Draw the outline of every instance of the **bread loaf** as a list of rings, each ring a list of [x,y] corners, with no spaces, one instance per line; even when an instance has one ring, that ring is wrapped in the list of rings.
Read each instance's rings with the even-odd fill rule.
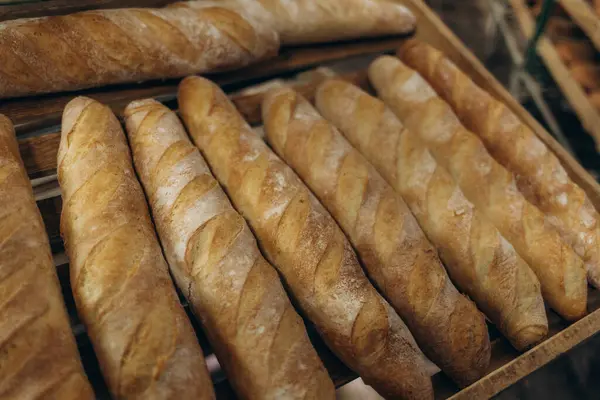
[[[547,334],[547,321],[539,283],[533,272],[485,216],[467,200],[448,172],[438,165],[435,160],[414,134],[406,130],[392,112],[381,101],[345,82],[332,80],[322,84],[316,92],[316,103],[319,110],[327,119],[336,125],[345,136],[373,165],[387,182],[402,195],[428,237],[438,249],[441,258],[455,284],[474,300],[479,307],[517,349],[523,350],[540,341]]]
[[[161,9],[122,9],[87,11],[70,15],[8,21],[0,24],[0,51],[3,56],[0,65],[0,99],[30,94],[71,90],[110,84],[155,79],[179,77],[185,75],[240,67],[275,53],[278,47],[278,38],[270,23],[270,15],[256,2],[247,2],[243,8],[235,0],[182,2]]]
[[[555,48],[561,59],[566,65],[571,65],[575,63],[575,67],[578,63],[585,62],[593,62],[595,54],[595,49],[591,46],[587,40],[577,40],[569,38],[565,39],[556,40]]]
[[[553,40],[572,37],[578,34],[579,28],[570,19],[561,17],[554,16],[547,21],[545,31],[544,29],[544,34],[549,37]]]
[[[327,42],[376,36],[411,33],[415,28],[416,20],[408,8],[394,1],[384,0],[373,1],[369,0],[297,0],[293,1],[283,0],[258,0],[274,15],[274,23],[283,44],[302,44],[316,42]]]
[[[580,84],[585,91],[589,93],[596,90],[600,89],[600,66],[599,66],[592,62],[584,60],[573,62],[570,66],[570,71],[572,76],[574,80]]]
[[[71,101],[64,110],[60,145],[58,153],[58,176],[63,198],[63,209],[61,219],[61,232],[70,261],[71,284],[78,312],[87,330],[109,388],[114,398],[173,399],[187,398],[214,399],[212,385],[197,338],[178,299],[153,229],[143,192],[136,178],[125,137],[118,121],[110,109],[91,99],[80,97]]]
[[[547,220],[558,229],[562,236],[584,260],[588,273],[588,282],[600,288],[600,226],[597,212],[583,190],[571,180],[557,158],[525,123],[521,121],[509,108],[479,87],[439,51],[423,43],[413,41],[404,45],[400,51],[401,58],[411,67],[417,70],[451,106],[465,126],[480,137],[489,151],[496,160],[515,175],[518,188],[532,204],[536,205],[547,216]]]
[[[430,150],[436,159],[453,177],[468,199],[485,214],[530,266],[539,278],[545,299],[553,309],[566,319],[575,320],[585,315],[587,304],[587,288],[586,273],[582,260],[561,238],[557,231],[551,226],[546,224],[543,213],[527,201],[517,189],[513,175],[494,160],[478,137],[464,128],[448,104],[442,100],[422,77],[395,57],[383,56],[373,62],[369,69],[369,78],[380,96],[408,129],[419,137]]]
[[[369,275],[409,327],[419,345],[428,357],[459,384],[465,386],[479,379],[487,371],[490,355],[490,344],[484,319],[472,303],[460,294],[451,282],[434,249],[404,202],[364,158],[343,137],[335,128],[322,118],[306,99],[288,87],[271,91],[265,98],[262,109],[266,135],[275,152],[292,167],[337,221],[356,250]]]
[[[127,130],[136,169],[146,192],[161,241],[175,281],[203,325],[219,359],[239,397],[246,399],[335,399],[335,388],[306,334],[303,322],[292,306],[282,286],[276,271],[261,255],[253,235],[243,219],[233,208],[224,192],[211,174],[199,151],[190,141],[176,114],[153,99],[132,102],[125,110]]]
[[[251,129],[218,87],[203,78],[188,77],[179,86],[179,103],[181,114],[196,145],[200,148],[216,177],[225,188],[237,210],[246,218],[257,237],[264,253],[282,275],[291,293],[306,316],[314,323],[324,340],[339,357],[382,395],[390,398],[433,399],[433,393],[423,356],[407,328],[395,312],[373,287],[364,274],[349,243],[336,223],[288,166],[279,159]]]
[[[0,115],[0,315],[0,344],[3,350],[0,356],[0,399],[43,399],[50,398],[76,400],[95,398],[83,370],[73,335],[71,331],[43,222],[35,202],[29,180],[21,159],[12,125],[6,117]]]

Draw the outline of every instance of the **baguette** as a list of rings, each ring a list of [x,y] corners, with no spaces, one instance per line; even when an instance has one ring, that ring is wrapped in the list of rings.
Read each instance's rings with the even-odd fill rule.
[[[19,150],[12,125],[6,117],[0,115],[0,299],[0,344],[3,350],[0,356],[0,399],[37,399],[50,398],[78,400],[95,398],[83,370],[63,300],[43,222],[33,196],[31,185],[19,154]]]
[[[190,77],[183,80],[179,89],[179,102],[181,114],[196,145],[200,148],[216,177],[226,189],[235,207],[247,220],[255,233],[266,256],[281,273],[295,299],[306,316],[314,323],[324,340],[340,358],[383,396],[392,398],[433,399],[433,392],[424,357],[401,319],[373,287],[365,276],[348,241],[331,217],[288,166],[280,160],[250,128],[226,96],[216,85],[202,78]]]
[[[548,327],[543,301],[538,280],[529,267],[485,216],[467,200],[448,172],[439,166],[426,148],[415,135],[406,130],[392,112],[380,100],[370,96],[356,87],[343,81],[332,80],[321,84],[316,93],[316,103],[320,112],[340,129],[341,133],[369,160],[387,182],[401,194],[428,237],[438,249],[441,258],[455,284],[474,300],[478,306],[517,349],[523,350],[537,343],[546,335]]]
[[[296,0],[292,2],[288,0],[259,0],[274,16],[274,23],[283,44],[288,45],[335,41],[396,34],[406,34],[414,31],[416,24],[416,19],[410,10],[394,1],[384,0],[377,1],[367,0]]]
[[[152,226],[143,192],[135,176],[126,140],[118,121],[110,109],[91,99],[79,97],[67,104],[63,116],[61,140],[58,153],[58,177],[63,197],[61,232],[70,261],[71,284],[77,309],[87,330],[109,388],[114,398],[174,399],[185,398],[214,399],[212,385],[197,338],[178,299]]]
[[[363,157],[343,137],[337,130],[320,116],[307,100],[288,87],[271,91],[264,99],[262,108],[266,135],[271,146],[280,157],[290,165],[316,195],[340,225],[357,251],[369,275],[409,327],[419,345],[428,357],[461,386],[467,386],[485,374],[490,358],[490,343],[484,318],[470,301],[460,295],[450,280],[434,249],[404,202]]]
[[[554,17],[548,19],[544,33],[548,37],[552,40],[558,40],[577,36],[580,30],[577,25],[573,23],[570,19],[556,16],[552,16]]]
[[[303,322],[292,306],[274,269],[262,256],[255,239],[243,218],[234,210],[225,194],[210,172],[200,153],[190,141],[176,114],[154,100],[132,102],[125,110],[127,130],[136,169],[146,192],[161,241],[175,281],[202,323],[220,361],[239,397],[245,399],[335,399],[335,388],[306,334]]]
[[[525,123],[521,121],[509,108],[479,87],[440,52],[425,44],[413,41],[402,47],[400,51],[401,58],[411,67],[417,70],[452,107],[464,125],[479,136],[495,159],[515,175],[518,188],[528,200],[546,214],[547,220],[558,229],[562,236],[584,260],[588,274],[588,282],[600,289],[600,227],[598,214],[585,192],[571,180],[557,158]]]
[[[224,0],[219,2],[209,1],[183,2],[164,8],[97,10],[66,15],[8,21],[0,24],[0,51],[3,57],[0,67],[0,98],[22,96],[30,94],[80,89],[102,85],[155,79],[181,77],[189,74],[237,68],[273,54],[278,50],[278,38],[270,23],[271,17],[258,2],[247,2],[242,10],[237,1]]]
[[[585,315],[587,304],[587,288],[586,273],[582,260],[561,238],[557,231],[546,223],[542,212],[526,200],[516,188],[516,183],[512,174],[494,160],[478,137],[464,128],[448,104],[441,100],[425,80],[395,57],[384,56],[373,62],[369,69],[369,77],[380,96],[408,129],[419,137],[432,153],[438,163],[451,174],[468,199],[485,214],[530,266],[539,278],[544,296],[549,305],[565,319],[576,320]]]

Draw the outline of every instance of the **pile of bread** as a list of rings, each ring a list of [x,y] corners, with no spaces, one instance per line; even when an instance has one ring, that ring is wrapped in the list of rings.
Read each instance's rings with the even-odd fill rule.
[[[306,333],[305,320],[310,322],[335,355],[386,398],[433,399],[431,376],[439,368],[462,387],[485,375],[490,363],[490,342],[485,317],[520,351],[542,342],[548,331],[545,303],[570,322],[586,315],[588,283],[600,287],[600,217],[581,188],[573,183],[554,154],[505,106],[475,84],[439,51],[422,43],[408,40],[395,57],[381,56],[369,67],[369,77],[379,99],[342,80],[328,80],[318,88],[314,105],[288,87],[272,89],[263,99],[262,114],[268,145],[254,132],[219,88],[207,79],[189,76],[179,84],[179,116],[153,99],[134,101],[125,109],[125,130],[109,108],[89,98],[77,97],[64,108],[57,166],[63,201],[61,231],[70,263],[70,282],[78,313],[85,326],[111,395],[119,399],[215,398],[198,339],[176,295],[175,285],[190,305],[238,397],[248,399],[335,399],[335,387]],[[278,34],[290,43],[328,39],[317,16],[345,11],[345,19],[328,33],[337,38],[381,33],[383,3],[357,0],[344,9],[341,2],[315,3],[260,0],[271,12],[248,0],[242,13],[228,1],[182,3],[163,9],[101,11],[5,23],[0,26],[0,46],[12,48],[0,66],[2,96],[9,96],[206,71],[253,62],[276,48]],[[0,130],[0,399],[27,398],[87,399],[94,396],[79,358],[54,269],[47,237],[18,148],[11,122],[1,117]],[[277,33],[269,28],[274,14],[283,14]],[[405,8],[393,7],[407,17],[407,27],[415,23]],[[315,18],[297,19],[301,11]]]
[[[589,39],[573,21],[569,17],[559,4],[557,5],[548,21],[545,31],[547,35],[552,41],[560,58],[569,70],[574,80],[580,85],[587,95],[592,105],[600,112],[600,66],[597,62],[597,52],[594,46]],[[534,15],[538,16],[541,10],[542,1],[536,0],[533,4],[532,10]],[[598,13],[600,19],[600,1],[594,1],[593,7]]]
[[[397,57],[383,56],[372,62],[368,74],[380,100],[342,80],[330,80],[318,87],[314,106],[287,86],[270,90],[261,105],[268,146],[244,120],[223,92],[207,78],[187,77],[179,86],[180,116],[152,99],[133,101],[125,110],[126,134],[110,108],[83,96],[73,99],[64,110],[57,174],[63,195],[61,229],[70,263],[71,284],[77,308],[90,338],[109,389],[115,398],[215,398],[198,341],[176,294],[171,278],[190,304],[239,398],[334,399],[333,383],[308,338],[302,316],[313,324],[330,349],[385,398],[432,399],[433,362],[460,385],[468,385],[485,374],[491,360],[486,316],[519,351],[541,342],[549,330],[544,303],[570,322],[586,315],[587,283],[600,284],[598,214],[581,188],[572,182],[552,152],[509,109],[476,85],[439,51],[420,42],[407,41]],[[8,119],[0,124],[1,283],[3,352],[0,358],[0,398],[93,398],[93,394],[79,360],[62,301],[46,236]]]

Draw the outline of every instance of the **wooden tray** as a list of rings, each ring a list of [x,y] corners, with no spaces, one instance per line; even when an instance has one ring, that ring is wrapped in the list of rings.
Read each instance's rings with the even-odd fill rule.
[[[64,105],[75,94],[58,94],[6,101],[0,104],[0,113],[6,113],[16,123],[22,155],[39,197],[39,205],[54,245],[55,260],[81,353],[89,376],[97,385],[98,390],[102,391],[102,380],[90,343],[78,322],[69,286],[67,265],[57,233],[61,202],[55,181],[56,153],[59,135],[60,114]],[[600,292],[591,289],[588,302],[589,316],[571,325],[552,312],[548,312],[550,331],[548,339],[524,354],[519,354],[491,326],[490,334],[493,341],[491,366],[486,377],[461,391],[441,373],[433,377],[436,398],[469,399],[489,398],[583,341],[600,330]],[[573,180],[584,189],[596,207],[600,208],[600,186],[507,92],[421,0],[397,0],[412,9],[419,21],[416,37],[441,49],[480,85],[506,104],[533,129],[540,138],[559,158]],[[376,40],[285,49],[277,59],[241,71],[212,77],[228,90],[237,89],[264,79],[355,55],[378,53],[394,49],[400,43],[398,37]],[[90,90],[82,92],[109,104],[118,115],[129,101],[142,97],[155,97],[174,107],[176,80],[142,85],[130,85]],[[329,352],[309,324],[308,328],[310,337],[338,386],[357,377]],[[232,99],[252,124],[260,124],[259,106],[262,95],[260,92],[252,94],[233,95]],[[219,399],[235,399],[226,381],[221,380],[215,385]],[[364,70],[342,76],[367,89]],[[297,86],[310,99],[319,80]],[[200,341],[208,356],[212,353],[201,331],[197,329]],[[596,127],[600,128],[600,118]]]
[[[573,78],[568,68],[561,59],[556,49],[550,40],[545,37],[541,37],[538,43],[537,52],[547,67],[559,87],[581,122],[585,130],[594,138],[597,149],[600,149],[600,114],[597,109],[593,106],[589,100],[588,95],[578,82]],[[524,0],[509,0],[513,9],[519,26],[523,34],[528,38],[532,35],[535,28],[535,20],[526,4]],[[581,19],[581,12],[573,13],[573,3],[586,3],[579,0],[575,1],[571,0],[566,1],[562,0],[561,5],[569,4],[569,9],[565,8],[568,13],[571,8],[570,16],[578,15]],[[593,18],[597,19],[595,12],[590,9],[589,12],[593,14]],[[600,30],[598,34],[593,36],[600,36]],[[573,18],[577,22],[582,22],[577,20]],[[582,27],[581,23],[578,24]]]
[[[564,9],[570,16],[573,21],[584,31],[596,48],[596,49],[600,51],[600,18],[592,6],[586,0],[560,0],[560,3]]]

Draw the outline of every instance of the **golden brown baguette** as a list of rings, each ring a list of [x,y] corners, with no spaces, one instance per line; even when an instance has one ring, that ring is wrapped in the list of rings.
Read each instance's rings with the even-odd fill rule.
[[[464,125],[480,137],[494,158],[515,175],[519,189],[529,201],[541,209],[546,215],[549,222],[559,229],[562,236],[584,260],[588,273],[588,281],[593,285],[600,288],[600,226],[598,213],[582,189],[571,180],[557,158],[525,123],[521,121],[509,108],[479,87],[440,52],[432,47],[416,41],[411,41],[399,51],[401,58],[411,67],[417,70],[452,107]]]
[[[346,82],[332,80],[321,84],[316,93],[316,106],[326,118],[336,125],[346,137],[374,166],[385,180],[401,194],[429,238],[438,249],[441,258],[456,285],[473,299],[479,307],[517,349],[523,350],[540,341],[547,333],[547,321],[539,283],[532,271],[487,218],[467,200],[448,172],[439,166],[426,148],[415,135],[406,130],[392,112],[379,100]]]
[[[464,386],[476,381],[486,372],[490,357],[490,344],[484,318],[472,303],[460,294],[451,282],[434,249],[401,197],[390,187],[361,154],[356,151],[332,125],[322,118],[309,102],[289,87],[270,91],[262,103],[264,128],[269,142],[278,155],[291,166],[333,216],[349,238],[371,278],[408,326],[426,355],[454,380]]]
[[[190,74],[240,67],[275,53],[278,47],[278,38],[269,21],[271,17],[258,2],[246,2],[243,8],[235,0],[182,2],[165,8],[155,9],[124,9],[88,11],[69,15],[7,21],[0,24],[0,51],[2,55],[0,66],[0,98],[20,96],[36,93],[72,90],[109,84],[183,76]]]
[[[382,56],[373,62],[369,68],[369,78],[380,96],[408,129],[419,137],[430,150],[438,163],[451,174],[466,196],[498,229],[536,273],[541,284],[544,297],[551,307],[566,319],[575,320],[585,315],[587,304],[587,288],[586,273],[583,262],[570,246],[563,242],[558,232],[546,222],[542,212],[526,200],[516,187],[516,183],[512,174],[494,160],[478,137],[464,128],[448,104],[440,98],[427,82],[417,73],[403,64],[399,59],[389,56]]]
[[[302,320],[291,305],[275,270],[261,255],[253,235],[242,217],[235,211],[196,147],[192,144],[176,114],[153,99],[132,102],[125,110],[127,130],[136,169],[146,192],[161,241],[175,281],[202,323],[219,359],[239,397],[246,399],[273,399],[277,398],[315,400],[336,398],[334,385],[309,340]]]
[[[6,117],[0,115],[0,345],[3,349],[0,355],[0,399],[93,399],[94,395],[82,367],[73,335],[71,331],[43,222],[35,202],[29,180],[21,159],[12,124]]]
[[[433,393],[424,358],[407,328],[392,308],[377,292],[365,276],[349,243],[340,229],[314,196],[286,164],[281,161],[249,127],[223,92],[210,81],[196,77],[188,77],[181,82],[179,90],[179,102],[181,114],[195,143],[201,150],[216,177],[225,188],[237,210],[246,218],[257,237],[266,256],[280,272],[304,314],[314,323],[324,340],[339,357],[382,395],[390,398],[433,399]]]
[[[125,136],[118,121],[110,109],[91,99],[80,97],[68,103],[63,113],[61,140],[58,155],[58,176],[63,198],[61,232],[70,261],[71,284],[77,308],[87,330],[109,388],[115,398],[174,399],[187,398],[214,399],[212,385],[197,338],[178,299],[151,222],[143,192],[136,178]]]
[[[297,0],[293,1],[285,0],[258,0],[274,15],[274,23],[283,44],[299,44],[317,42],[328,42],[376,36],[411,33],[415,28],[416,19],[409,9],[395,1],[381,0],[377,1],[367,0]]]

